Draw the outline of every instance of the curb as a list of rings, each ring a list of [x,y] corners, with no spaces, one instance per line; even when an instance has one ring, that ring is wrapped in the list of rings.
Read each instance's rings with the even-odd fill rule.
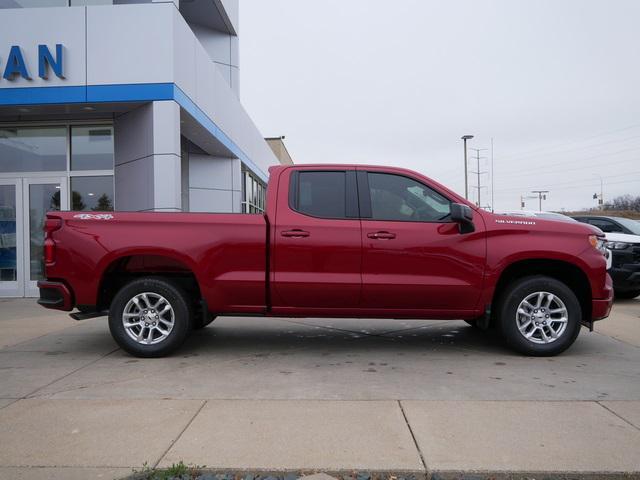
[[[369,471],[347,470],[247,470],[211,469],[198,467],[196,476],[191,475],[174,477],[156,477],[168,480],[297,480],[304,476],[309,480],[462,480],[611,480],[640,480],[640,471],[634,472],[599,472],[595,471],[581,472],[519,471],[434,471],[430,472],[420,471]],[[137,472],[120,480],[152,480],[156,478],[154,472]],[[159,468],[158,473],[164,472]]]

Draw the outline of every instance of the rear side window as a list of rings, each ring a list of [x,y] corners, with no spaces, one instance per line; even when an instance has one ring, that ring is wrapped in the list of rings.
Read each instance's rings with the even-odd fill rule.
[[[293,174],[291,186],[294,190],[291,207],[301,213],[316,217],[327,218],[347,218],[347,173],[343,171],[300,171]]]
[[[592,219],[588,220],[591,224],[599,228],[604,232],[621,232],[624,230],[620,226],[610,221],[602,219]]]

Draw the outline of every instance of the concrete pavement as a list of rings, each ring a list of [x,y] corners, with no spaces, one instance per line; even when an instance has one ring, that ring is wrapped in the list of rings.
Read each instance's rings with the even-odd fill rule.
[[[180,461],[226,471],[368,471],[444,478],[557,474],[596,478],[640,476],[640,300],[617,302],[611,318],[596,325],[596,333],[583,332],[573,348],[559,357],[544,359],[520,357],[503,348],[498,340],[457,322],[233,318],[221,318],[204,330],[195,333],[175,357],[161,359],[138,360],[121,352],[110,338],[104,318],[78,322],[37,307],[29,300],[0,300],[0,473],[0,478],[116,478],[144,464],[164,466]]]

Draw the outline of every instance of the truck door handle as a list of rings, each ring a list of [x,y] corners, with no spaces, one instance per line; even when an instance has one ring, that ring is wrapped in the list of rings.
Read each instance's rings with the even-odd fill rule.
[[[310,236],[309,232],[299,229],[293,229],[291,230],[286,230],[281,232],[281,235],[285,237],[300,238],[304,237],[308,237]]]
[[[378,232],[374,232],[366,234],[368,238],[375,239],[380,239],[384,240],[395,239],[397,234],[385,231],[380,231]]]

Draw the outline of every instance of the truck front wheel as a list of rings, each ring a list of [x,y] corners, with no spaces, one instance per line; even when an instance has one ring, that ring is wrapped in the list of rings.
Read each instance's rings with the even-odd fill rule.
[[[499,322],[502,334],[509,346],[524,354],[532,356],[552,356],[562,352],[571,346],[579,334],[582,314],[580,304],[574,292],[565,284],[553,278],[541,275],[537,275],[519,279],[509,286],[501,297],[499,304]]]
[[[188,296],[175,284],[162,278],[146,277],[134,280],[124,286],[114,297],[109,310],[109,326],[112,336],[122,349],[137,357],[161,357],[169,354],[178,348],[184,341],[190,330],[193,313]]]

